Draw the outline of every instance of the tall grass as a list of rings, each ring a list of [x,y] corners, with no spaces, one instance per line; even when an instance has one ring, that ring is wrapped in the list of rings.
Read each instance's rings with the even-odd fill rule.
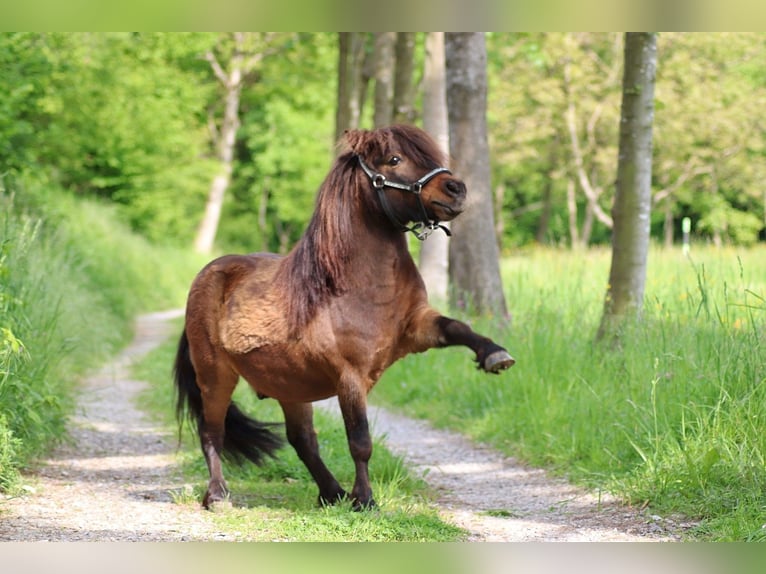
[[[583,483],[619,494],[627,501],[663,513],[681,513],[701,522],[694,535],[715,540],[763,539],[766,510],[766,279],[764,249],[741,251],[697,247],[689,260],[678,251],[651,251],[643,320],[626,327],[618,348],[594,343],[608,275],[608,251],[575,252],[538,251],[504,260],[503,272],[514,325],[506,332],[499,332],[490,321],[479,321],[476,327],[501,339],[519,362],[498,378],[474,371],[468,351],[442,350],[408,358],[393,367],[376,388],[373,398],[467,433],[533,463],[543,465]]]
[[[133,234],[117,220],[111,209],[97,203],[76,200],[61,191],[34,184],[16,191],[15,198],[8,190],[0,189],[0,382],[0,490],[11,491],[17,486],[18,469],[47,450],[65,435],[65,421],[73,403],[73,389],[78,376],[100,363],[131,338],[133,316],[143,310],[182,304],[184,291],[191,277],[190,255],[155,247]]]

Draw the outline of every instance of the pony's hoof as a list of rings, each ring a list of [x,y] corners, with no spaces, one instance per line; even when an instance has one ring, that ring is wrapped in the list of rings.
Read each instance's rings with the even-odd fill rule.
[[[214,513],[225,513],[233,509],[233,505],[230,499],[226,497],[226,499],[211,502],[206,506],[207,510],[208,510]]]
[[[320,494],[317,499],[318,505],[320,507],[325,507],[334,505],[346,499],[348,494],[341,488],[337,493],[327,497],[323,496]]]
[[[224,488],[214,490],[208,489],[202,501],[202,505],[205,509],[213,511],[221,510],[228,506],[229,508],[232,506],[229,495],[228,490]]]
[[[362,502],[358,500],[355,500],[352,505],[352,510],[356,512],[369,511],[375,509],[377,505],[374,499],[370,498],[367,502]]]
[[[487,373],[498,373],[509,368],[515,364],[515,361],[506,350],[499,350],[490,354],[484,361],[483,368]]]

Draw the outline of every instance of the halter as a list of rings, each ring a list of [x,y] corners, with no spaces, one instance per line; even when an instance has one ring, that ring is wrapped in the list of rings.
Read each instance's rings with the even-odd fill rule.
[[[361,167],[370,180],[373,187],[376,191],[383,209],[390,221],[403,232],[411,231],[420,241],[426,239],[435,229],[442,229],[447,235],[451,236],[449,229],[439,223],[438,219],[430,220],[423,203],[421,193],[423,187],[435,177],[442,173],[452,174],[450,170],[443,167],[439,167],[429,172],[413,183],[407,184],[387,180],[383,174],[375,172],[357,155]],[[421,221],[415,222],[409,228],[401,222],[393,212],[384,192],[385,187],[393,188],[412,193],[417,197],[422,217]]]

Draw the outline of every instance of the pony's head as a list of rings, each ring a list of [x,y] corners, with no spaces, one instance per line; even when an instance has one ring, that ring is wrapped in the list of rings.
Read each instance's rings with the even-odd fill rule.
[[[373,130],[348,130],[339,144],[344,147],[319,190],[314,213],[305,233],[281,268],[277,279],[284,291],[288,307],[288,321],[291,334],[295,335],[313,316],[317,308],[330,297],[345,293],[355,270],[349,266],[352,252],[360,247],[360,237],[369,231],[370,224],[378,225],[377,230],[412,231],[421,239],[440,226],[438,222],[451,220],[463,210],[466,192],[465,184],[444,168],[445,157],[435,142],[422,129],[406,126],[394,126]]]
[[[344,142],[347,147],[348,161],[357,161],[359,177],[368,180],[363,186],[373,194],[380,207],[392,224],[400,229],[413,231],[421,240],[438,226],[438,222],[451,220],[463,211],[467,188],[460,179],[455,178],[447,168],[444,154],[430,136],[420,129],[410,126],[396,125],[371,131],[361,130],[350,130],[345,133]],[[407,222],[415,222],[413,227],[406,227]]]

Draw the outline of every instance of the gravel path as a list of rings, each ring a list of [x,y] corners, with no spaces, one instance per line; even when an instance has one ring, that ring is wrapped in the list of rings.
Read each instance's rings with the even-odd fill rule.
[[[135,398],[145,384],[130,378],[130,364],[170,336],[168,321],[180,313],[170,312],[143,316],[138,320],[135,340],[115,361],[84,381],[77,411],[71,422],[72,442],[56,450],[34,475],[25,477],[29,485],[25,496],[0,502],[0,541],[151,541],[226,540],[228,536],[215,530],[207,515],[188,505],[174,504],[171,492],[179,488],[180,480],[174,473],[175,437],[148,421],[135,406]]]
[[[156,541],[235,540],[235,534],[217,531],[208,514],[191,505],[174,504],[172,493],[183,487],[174,463],[175,436],[149,422],[135,406],[135,398],[145,383],[130,379],[129,365],[171,335],[168,321],[180,313],[170,312],[145,315],[138,320],[135,342],[114,361],[84,382],[77,414],[72,421],[72,442],[56,450],[35,474],[26,477],[27,493],[22,497],[0,500],[0,541]],[[675,540],[683,525],[645,516],[605,498],[599,499],[539,470],[529,469],[490,449],[471,443],[458,434],[432,429],[427,424],[390,413],[382,408],[370,407],[373,432],[384,436],[388,448],[400,455],[435,488],[441,516],[467,530],[472,541],[640,541]],[[325,401],[318,406],[338,412],[334,401]]]
[[[422,476],[437,493],[437,501],[442,518],[467,530],[471,541],[516,542],[549,541],[670,541],[680,539],[677,533],[690,525],[650,516],[621,505],[608,496],[597,497],[560,479],[552,478],[543,470],[529,468],[487,447],[471,442],[458,433],[434,429],[428,423],[411,419],[374,406],[369,408],[372,433],[383,436],[387,448],[407,461],[411,469]],[[336,403],[327,400],[319,404],[322,408],[339,413]]]

